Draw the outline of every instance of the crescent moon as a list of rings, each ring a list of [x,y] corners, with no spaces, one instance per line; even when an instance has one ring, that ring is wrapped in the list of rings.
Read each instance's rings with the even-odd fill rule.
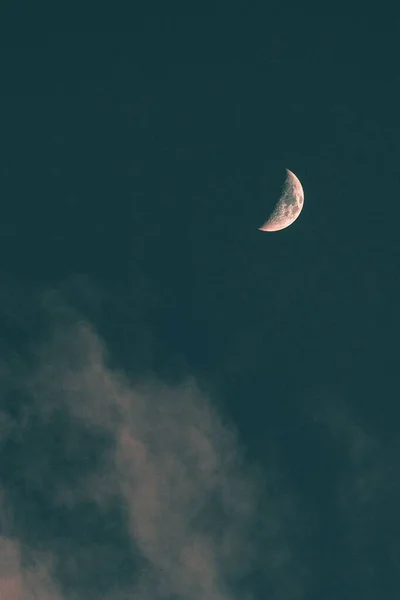
[[[304,201],[304,194],[302,186],[298,178],[290,170],[286,169],[287,176],[283,187],[281,196],[277,202],[271,214],[267,220],[258,230],[271,232],[281,230],[291,225],[299,216],[303,207]]]

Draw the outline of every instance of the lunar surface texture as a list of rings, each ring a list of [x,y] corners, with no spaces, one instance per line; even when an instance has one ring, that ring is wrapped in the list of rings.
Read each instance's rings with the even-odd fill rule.
[[[258,229],[269,232],[282,230],[292,224],[298,217],[303,207],[304,201],[304,194],[302,186],[298,178],[290,170],[286,169],[287,175],[286,180],[283,187],[281,196],[271,214],[265,223]]]

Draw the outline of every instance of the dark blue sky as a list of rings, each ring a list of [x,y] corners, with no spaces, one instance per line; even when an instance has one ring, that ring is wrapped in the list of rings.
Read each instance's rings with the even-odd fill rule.
[[[379,15],[355,12],[341,17],[305,14],[305,8],[272,8],[267,12],[225,10],[222,14],[170,16],[157,9],[150,18],[95,12],[90,26],[83,23],[89,15],[26,14],[21,28],[15,7],[4,13],[1,47],[1,127],[0,320],[3,384],[0,485],[3,498],[4,552],[21,554],[0,584],[19,586],[33,562],[46,570],[52,583],[41,583],[41,593],[55,585],[51,598],[158,599],[242,598],[247,593],[276,600],[397,597],[400,592],[397,507],[400,499],[397,353],[398,323],[399,113],[400,89],[396,17],[381,24]],[[303,183],[306,201],[301,215],[291,228],[272,234],[258,232],[278,196],[288,167]],[[255,506],[229,505],[228,496],[257,487]],[[155,492],[149,480],[161,481],[171,462],[185,475]],[[156,519],[144,511],[143,492],[150,506],[164,506]],[[186,378],[194,378],[199,392],[179,390]],[[237,441],[219,442],[233,426]],[[231,453],[244,456],[241,466],[230,464]],[[245,569],[248,545],[258,551]],[[136,463],[142,449],[155,459]],[[194,496],[202,506],[187,517]],[[123,392],[112,378],[124,372]],[[219,528],[233,536],[220,544]],[[185,530],[186,518],[196,524]]]

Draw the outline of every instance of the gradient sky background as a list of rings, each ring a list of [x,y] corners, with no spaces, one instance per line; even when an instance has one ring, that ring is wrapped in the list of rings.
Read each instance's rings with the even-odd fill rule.
[[[367,11],[336,15],[299,6],[268,7],[268,11],[229,8],[200,15],[155,6],[151,16],[82,10],[66,15],[53,8],[18,11],[15,3],[1,15],[0,172],[2,208],[0,223],[0,347],[1,351],[0,460],[0,589],[7,600],[258,600],[363,600],[400,597],[398,330],[400,77],[398,63],[399,20],[395,15],[384,23]],[[303,184],[306,202],[300,218],[289,229],[273,234],[257,231],[277,199],[287,168],[295,172]]]

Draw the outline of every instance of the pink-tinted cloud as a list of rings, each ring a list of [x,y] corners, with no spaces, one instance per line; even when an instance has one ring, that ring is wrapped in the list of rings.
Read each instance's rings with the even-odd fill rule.
[[[40,577],[36,572],[37,600],[70,599],[123,600],[130,597],[139,600],[229,600],[251,596],[251,576],[257,572],[269,581],[275,597],[285,600],[303,598],[303,586],[292,544],[290,525],[294,512],[289,496],[269,490],[268,476],[245,460],[235,430],[221,419],[211,402],[190,378],[178,385],[168,386],[155,379],[134,385],[126,375],[108,367],[105,346],[91,326],[77,318],[70,318],[66,326],[65,319],[56,320],[51,337],[35,349],[36,362],[27,375],[11,378],[23,396],[18,417],[3,412],[3,441],[9,444],[12,468],[19,469],[18,479],[25,491],[5,489],[5,499],[10,516],[9,530],[18,539],[26,560],[41,566]],[[26,568],[16,558],[4,581],[15,586],[15,600],[26,577]],[[8,480],[10,489],[14,481],[10,474]]]
[[[0,600],[62,600],[56,586],[49,573],[48,557],[36,553],[36,560],[28,565],[22,565],[20,548],[18,542],[5,537],[0,537]]]

